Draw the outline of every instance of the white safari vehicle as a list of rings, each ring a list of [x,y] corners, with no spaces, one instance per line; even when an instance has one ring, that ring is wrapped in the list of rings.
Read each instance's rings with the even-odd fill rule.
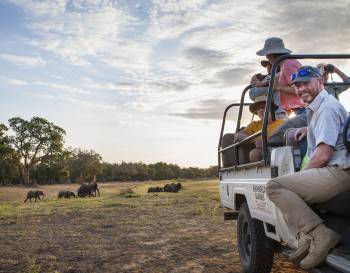
[[[270,272],[272,266],[274,253],[281,251],[285,254],[297,248],[296,234],[286,223],[282,214],[268,198],[265,192],[265,184],[271,178],[293,173],[300,170],[301,158],[299,150],[282,144],[278,147],[269,145],[266,134],[267,123],[269,112],[274,117],[271,108],[273,86],[270,85],[263,123],[262,130],[238,143],[233,143],[233,133],[240,131],[244,126],[254,118],[247,110],[249,103],[245,103],[245,95],[251,86],[248,86],[243,90],[240,103],[231,104],[225,109],[222,125],[218,150],[219,182],[220,199],[223,206],[228,209],[224,214],[225,220],[237,220],[237,244],[243,271],[251,273],[261,273]],[[314,204],[313,208],[325,222],[327,226],[338,232],[342,237],[341,243],[331,251],[324,262],[309,272],[333,273],[338,272],[350,272],[350,192],[346,192],[323,204]],[[279,57],[273,67],[270,82],[273,83],[278,65],[283,59],[350,59],[350,54],[324,54],[320,55],[288,55]],[[263,150],[263,161],[249,163],[249,150],[253,148],[251,142],[260,135],[262,136]],[[344,129],[344,139],[349,151],[348,135],[349,119]],[[227,131],[229,121],[233,122],[232,129],[236,127],[235,131]],[[238,117],[232,121],[232,115]],[[330,83],[342,85],[344,83]]]

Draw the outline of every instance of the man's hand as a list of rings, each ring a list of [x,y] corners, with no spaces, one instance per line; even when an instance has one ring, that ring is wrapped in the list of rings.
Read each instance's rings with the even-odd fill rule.
[[[320,168],[326,166],[331,157],[333,153],[333,148],[329,145],[326,144],[322,142],[317,146],[315,151],[314,151],[312,156],[310,160],[305,167],[304,170],[309,169],[316,168]]]
[[[254,84],[256,85],[259,81],[260,83],[260,81],[257,76],[257,74],[256,74],[252,76],[251,81],[251,82],[249,83]]]
[[[294,135],[294,139],[297,141],[301,141],[307,134],[307,127],[301,127],[303,128],[299,128],[295,131]]]
[[[262,87],[266,86],[266,83],[264,83],[258,78],[258,74],[256,74],[251,78],[251,82],[250,82],[251,84],[256,86],[257,87]]]

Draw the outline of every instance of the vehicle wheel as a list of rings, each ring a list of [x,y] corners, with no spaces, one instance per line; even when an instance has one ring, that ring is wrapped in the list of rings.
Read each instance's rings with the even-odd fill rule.
[[[274,251],[272,241],[265,234],[263,224],[260,220],[252,219],[251,217],[247,203],[243,203],[240,208],[238,218],[237,229],[238,251],[239,251],[241,264],[245,272],[250,273],[267,273],[271,271],[273,260]]]

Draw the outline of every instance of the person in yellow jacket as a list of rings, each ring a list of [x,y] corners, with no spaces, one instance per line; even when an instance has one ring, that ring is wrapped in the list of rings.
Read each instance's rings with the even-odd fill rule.
[[[258,116],[260,120],[254,121],[248,124],[246,128],[239,132],[235,134],[235,142],[238,142],[255,133],[262,129],[262,121],[264,116],[264,112],[266,104],[267,98],[266,96],[260,96],[255,98],[255,102],[250,105],[249,108],[250,112]],[[254,162],[262,160],[262,140],[261,136],[255,139],[255,144],[256,148],[251,151],[249,155],[250,162]],[[275,130],[286,121],[282,119],[277,119],[273,121],[270,116],[268,121],[267,132],[267,138],[269,138]],[[279,107],[272,102],[273,112]]]

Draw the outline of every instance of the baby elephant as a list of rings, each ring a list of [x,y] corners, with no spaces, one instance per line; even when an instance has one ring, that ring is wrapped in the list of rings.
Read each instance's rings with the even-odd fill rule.
[[[72,197],[76,198],[75,197],[75,193],[70,191],[61,191],[58,193],[58,197],[59,199],[64,198],[68,199]]]
[[[27,194],[27,198],[23,201],[26,202],[29,198],[31,204],[31,199],[34,198],[36,203],[37,199],[42,200],[44,197],[44,193],[41,191],[29,191]],[[39,197],[42,196],[42,199]]]

